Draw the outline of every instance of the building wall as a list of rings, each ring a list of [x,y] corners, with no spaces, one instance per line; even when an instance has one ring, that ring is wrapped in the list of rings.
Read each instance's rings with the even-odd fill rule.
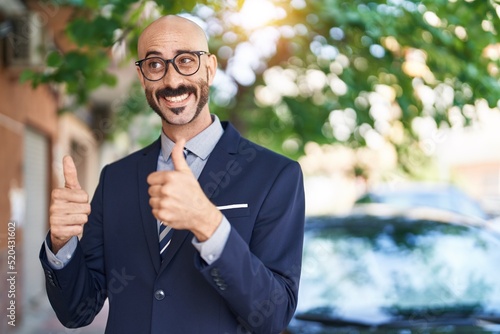
[[[29,84],[19,84],[17,75],[4,68],[0,68],[0,115],[0,141],[1,145],[0,156],[0,223],[4,224],[1,231],[5,231],[6,222],[10,219],[11,211],[8,193],[13,188],[22,187],[23,183],[22,177],[23,169],[23,139],[26,126],[30,126],[46,136],[51,143],[55,142],[57,131],[57,98],[46,86],[33,90]]]
[[[19,3],[20,13],[7,12],[2,0],[0,0],[0,23],[10,21],[31,9],[30,14],[37,13],[38,21],[30,21],[20,30],[0,32],[0,267],[2,271],[0,275],[0,314],[5,319],[5,311],[14,300],[15,304],[15,322],[17,329],[23,322],[23,315],[30,311],[36,310],[37,304],[45,295],[43,272],[38,260],[38,253],[48,229],[48,214],[51,188],[63,185],[62,164],[62,156],[69,154],[74,158],[82,187],[92,195],[98,179],[99,167],[99,144],[89,126],[70,113],[59,116],[58,111],[63,101],[60,88],[53,88],[46,85],[33,89],[29,83],[21,84],[19,78],[26,65],[10,62],[8,56],[30,41],[38,41],[47,49],[56,47],[63,52],[75,47],[64,36],[64,28],[72,12],[69,8],[36,0],[12,1]],[[28,64],[35,69],[43,69],[43,56],[37,52],[37,57],[28,60]],[[15,297],[9,297],[11,286],[7,278],[15,276]],[[9,251],[12,255],[15,249],[15,267],[8,268]],[[6,333],[9,328],[8,321],[0,321],[0,333]],[[15,248],[8,238],[14,224]]]
[[[72,113],[65,113],[59,117],[58,136],[58,142],[55,150],[54,171],[56,178],[56,182],[61,186],[64,181],[62,169],[62,160],[65,155],[71,155],[77,169],[78,179],[81,186],[91,197],[97,185],[100,171],[99,154],[99,144],[94,135],[87,125]]]
[[[23,254],[23,237],[27,232],[22,229],[26,222],[22,221],[28,205],[25,201],[23,173],[25,165],[29,161],[24,161],[24,139],[28,128],[42,135],[49,145],[46,160],[49,164],[52,160],[52,146],[56,139],[57,133],[57,112],[58,108],[57,97],[48,87],[40,87],[35,90],[28,84],[19,84],[19,78],[20,70],[0,66],[0,191],[0,268],[6,269],[8,253],[8,228],[9,222],[15,222],[15,267],[13,271],[17,273],[15,281],[16,322],[18,323],[22,320],[23,298],[23,263],[27,263],[26,258],[35,256],[39,254]],[[7,271],[3,269],[0,281],[0,291],[9,291],[10,287],[7,281]],[[6,293],[1,293],[0,298],[0,309],[5,310],[11,301]],[[48,185],[52,184],[52,176],[49,171],[46,176]],[[7,322],[1,321],[0,332],[6,332],[2,326],[7,326]],[[43,217],[43,221],[46,226],[47,217]],[[46,190],[49,197],[50,186]],[[46,170],[51,170],[51,166],[47,166]]]

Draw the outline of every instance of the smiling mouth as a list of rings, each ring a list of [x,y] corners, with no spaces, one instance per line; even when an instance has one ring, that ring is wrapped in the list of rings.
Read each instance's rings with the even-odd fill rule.
[[[185,93],[185,94],[174,96],[164,96],[164,99],[169,102],[176,103],[182,102],[188,98],[190,94],[189,93]]]

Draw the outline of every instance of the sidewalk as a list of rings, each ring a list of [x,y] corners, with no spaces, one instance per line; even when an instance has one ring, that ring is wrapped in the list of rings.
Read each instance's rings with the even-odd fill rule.
[[[69,329],[60,324],[46,296],[43,296],[46,298],[40,298],[40,301],[38,305],[24,311],[23,314],[21,323],[13,330],[6,332],[9,334],[103,334],[106,324],[108,309],[107,301],[101,311],[95,319],[92,324],[83,328],[73,329]]]

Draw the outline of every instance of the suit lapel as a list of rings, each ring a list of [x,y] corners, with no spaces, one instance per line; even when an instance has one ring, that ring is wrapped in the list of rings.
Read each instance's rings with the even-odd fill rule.
[[[217,197],[218,193],[223,190],[224,187],[227,187],[230,181],[230,176],[228,173],[234,165],[238,157],[237,155],[240,136],[238,132],[228,123],[222,122],[225,132],[212,152],[199,178],[199,182],[206,196],[209,198]]]
[[[232,167],[235,162],[235,154],[237,151],[240,135],[230,124],[223,122],[225,132],[211,153],[205,166],[198,180],[206,196],[210,199],[217,196],[220,191],[229,183],[228,172]],[[189,241],[193,235],[191,232],[183,230],[176,230],[173,234],[171,242],[166,252],[160,271],[164,269],[172,259],[188,236],[190,236]]]
[[[142,158],[138,163],[138,181],[139,197],[142,220],[145,235],[154,268],[158,272],[160,268],[160,262],[158,233],[156,219],[153,215],[151,207],[149,203],[150,195],[149,197],[148,190],[149,186],[147,183],[147,178],[150,173],[156,171],[157,167],[158,157],[161,145],[159,139],[151,145],[149,150],[146,150]]]

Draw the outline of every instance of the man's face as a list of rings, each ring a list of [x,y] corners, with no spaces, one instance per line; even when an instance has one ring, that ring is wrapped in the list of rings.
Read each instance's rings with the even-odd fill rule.
[[[169,62],[167,72],[163,78],[157,81],[146,80],[138,68],[140,78],[145,91],[146,97],[150,106],[162,119],[165,123],[173,125],[182,125],[194,122],[202,112],[209,114],[208,106],[209,88],[215,75],[216,61],[214,56],[204,54],[200,56],[200,68],[196,73],[190,76],[181,75]],[[178,17],[162,19],[155,22],[145,30],[139,41],[139,58],[159,57],[165,59],[172,59],[181,52],[192,51],[209,51],[205,36],[202,30],[191,22]]]
[[[181,125],[190,123],[196,119],[208,103],[209,95],[209,88],[208,79],[198,78],[197,82],[189,80],[176,87],[172,87],[169,85],[146,85],[145,90],[145,94],[149,105],[166,123],[174,125]],[[167,73],[175,70],[170,63]],[[175,72],[175,75],[181,75]],[[201,69],[194,76],[199,73]],[[158,82],[161,83],[163,79]]]

